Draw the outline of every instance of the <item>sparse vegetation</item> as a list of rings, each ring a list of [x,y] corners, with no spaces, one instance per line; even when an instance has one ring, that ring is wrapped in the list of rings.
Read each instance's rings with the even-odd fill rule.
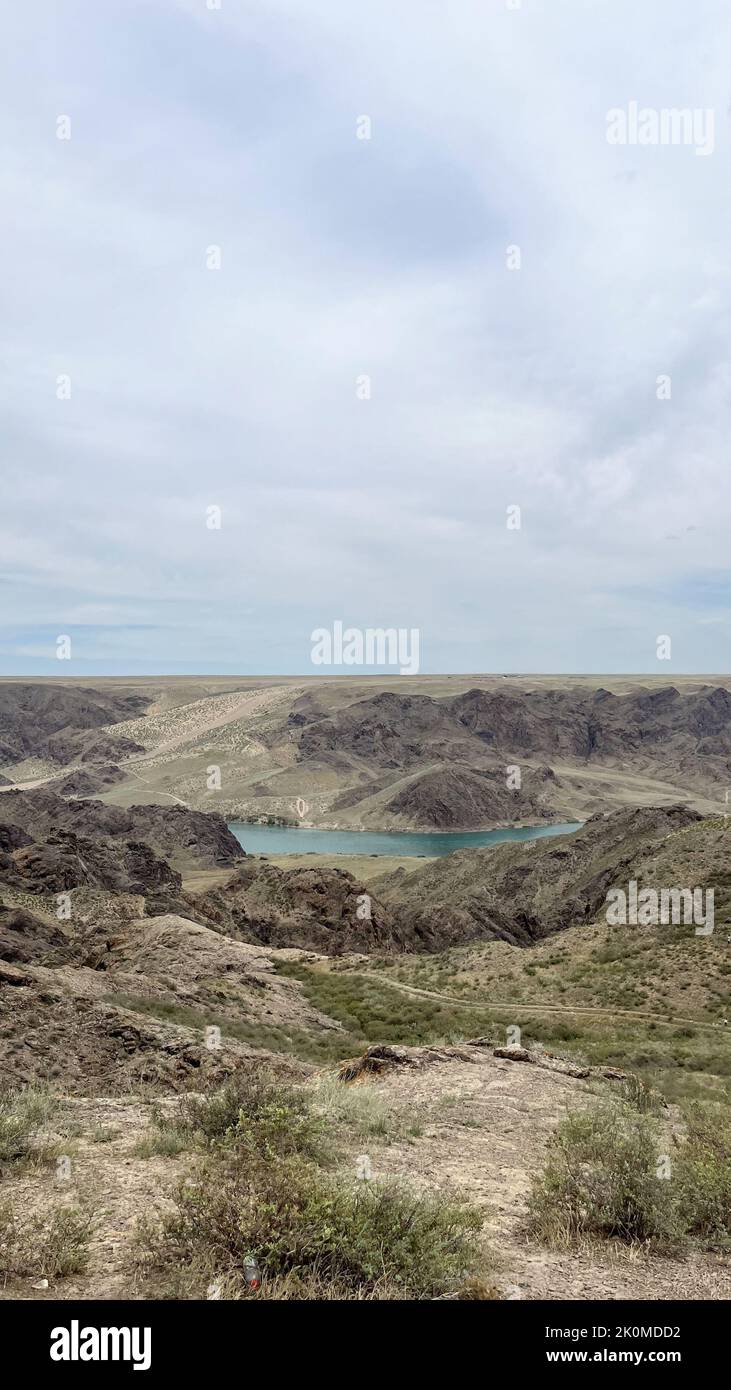
[[[192,1123],[208,1144],[208,1155],[195,1181],[178,1187],[175,1213],[141,1225],[138,1238],[138,1267],[143,1278],[158,1286],[173,1274],[166,1288],[181,1297],[181,1281],[174,1271],[186,1266],[189,1296],[198,1296],[212,1279],[224,1279],[229,1298],[248,1295],[243,1261],[253,1256],[262,1274],[262,1286],[254,1297],[320,1297],[324,1285],[330,1298],[427,1298],[461,1286],[469,1276],[480,1274],[482,1214],[459,1199],[415,1194],[405,1183],[376,1183],[332,1175],[321,1166],[329,1159],[322,1146],[323,1116],[315,1093],[298,1092],[273,1081],[247,1079],[235,1094],[231,1089],[208,1102],[196,1102]]]
[[[653,1117],[628,1105],[614,1104],[593,1111],[569,1113],[551,1139],[544,1171],[535,1179],[529,1203],[529,1227],[532,1234],[549,1245],[569,1246],[583,1239],[613,1239],[652,1246],[676,1246],[693,1241],[705,1247],[727,1247],[731,1241],[731,1128],[717,1113],[695,1107],[689,1116],[686,1135],[668,1154],[661,1151],[669,1142]]]
[[[661,1113],[665,1103],[662,1096],[645,1079],[634,1074],[630,1073],[621,1084],[622,1093],[625,1101],[641,1113],[656,1115]]]
[[[718,1113],[718,1109],[694,1105],[688,1114],[688,1136],[677,1166],[677,1183],[686,1234],[707,1246],[727,1248],[731,1245],[731,1124],[726,1116]]]
[[[29,1158],[34,1152],[34,1141],[38,1130],[52,1115],[58,1103],[47,1091],[39,1087],[29,1087],[19,1090],[7,1090],[0,1094],[0,1166]]]
[[[190,1148],[191,1142],[189,1138],[177,1128],[165,1129],[152,1128],[135,1145],[133,1151],[134,1155],[141,1158],[164,1157],[174,1157]]]
[[[341,1058],[351,1055],[374,1043],[416,1045],[455,1040],[478,1035],[494,1035],[498,1039],[493,1012],[410,995],[405,1003],[404,993],[391,987],[387,980],[380,981],[363,974],[322,970],[291,962],[280,962],[277,966],[278,973],[293,977],[302,984],[306,997],[317,1008],[342,1024],[346,1032],[338,1046]]]
[[[282,1082],[259,1067],[238,1071],[226,1085],[210,1097],[188,1095],[183,1098],[177,1118],[172,1121],[172,1128],[198,1139],[208,1146],[227,1146],[243,1157],[247,1154],[266,1160],[280,1159],[292,1155],[321,1158],[323,1153],[323,1120],[315,1111],[304,1092]]]
[[[419,1121],[415,1114],[388,1102],[376,1086],[365,1082],[354,1085],[344,1085],[332,1075],[320,1076],[313,1090],[313,1104],[322,1115],[328,1128],[343,1129],[350,1135],[390,1142],[396,1138],[417,1136],[420,1131]]]
[[[107,1126],[99,1126],[94,1130],[90,1136],[91,1142],[100,1144],[105,1143],[109,1143],[118,1137],[118,1132],[112,1128]]]
[[[84,1271],[88,1258],[88,1244],[93,1227],[91,1217],[74,1206],[61,1206],[47,1216],[36,1215],[23,1220],[15,1214],[7,1203],[0,1210],[0,1277],[4,1282],[15,1277],[36,1277],[51,1280],[64,1278]]]
[[[323,1063],[340,1060],[354,1050],[354,1038],[348,1034],[326,1030],[319,1032],[291,1027],[287,1029],[217,1013],[213,1010],[201,1010],[169,1000],[115,994],[109,996],[108,1002],[133,1011],[194,1030],[203,1041],[207,1026],[219,1026],[223,1039],[230,1037],[258,1048],[294,1056],[302,1060]],[[359,1037],[355,1045],[366,1045],[365,1039]]]
[[[374,824],[400,784],[421,779],[422,711],[429,707],[442,728],[450,687],[436,708],[381,699],[374,708],[369,688],[349,711],[345,686],[328,684],[316,697],[231,689],[160,692],[150,713],[110,737],[99,722],[72,740],[64,781],[6,797],[18,821],[9,838],[2,989],[13,1021],[5,1030],[5,1076],[48,1078],[59,1100],[38,1089],[0,1093],[0,1175],[11,1204],[0,1215],[0,1279],[28,1281],[20,1296],[43,1281],[79,1274],[79,1296],[290,1300],[505,1297],[511,1280],[525,1279],[524,1297],[696,1296],[698,1288],[726,1293],[731,1199],[731,965],[725,923],[731,922],[728,821],[694,821],[687,807],[634,807],[632,790],[640,787],[618,743],[615,771],[584,790],[581,810],[627,803],[576,836],[464,851],[437,861],[368,856],[241,857],[223,824],[179,805],[204,795],[204,808],[289,823],[295,781],[315,819]],[[708,883],[716,892],[716,933],[697,937],[692,927],[612,927],[604,920],[604,884]],[[530,1053],[622,1070],[627,1079],[491,1057],[490,1046],[517,1025]],[[527,1187],[533,1239],[581,1250],[582,1260],[521,1258]],[[509,1265],[498,1291],[485,1264],[481,1217],[490,1210]],[[460,713],[451,733],[477,756],[503,758]],[[228,764],[225,799],[202,792],[210,759]],[[136,1287],[127,1263],[131,1214],[152,1213],[137,1237]],[[114,737],[138,739],[153,756],[134,771]],[[74,912],[59,925],[53,882],[69,879]],[[731,698],[715,693],[711,723],[731,729]],[[40,759],[21,770],[59,780],[58,760]],[[583,775],[545,789],[563,799],[581,792]],[[677,726],[685,771],[693,774],[689,731]],[[95,1202],[102,1231],[90,1243],[85,1204]],[[82,864],[68,831],[95,843]],[[55,695],[47,751],[60,750]],[[542,696],[499,695],[547,711]],[[256,1260],[262,1283],[246,1283],[245,1259]],[[106,783],[97,738],[115,761]],[[592,720],[615,703],[589,697]],[[220,1028],[222,1049],[207,1048],[206,1029]],[[32,704],[47,724],[48,697],[42,690]],[[388,756],[373,732],[386,715]],[[548,1145],[556,1115],[577,1105]],[[366,883],[371,917],[355,914]],[[488,1045],[468,1050],[450,1044],[481,1037]],[[435,1046],[431,1055],[404,1055],[404,1048]],[[365,1058],[373,1043],[398,1050]]]
[[[613,1238],[631,1242],[669,1240],[678,1234],[674,1224],[670,1184],[658,1176],[658,1130],[651,1120],[628,1107],[608,1106],[591,1111],[571,1113],[565,1118],[550,1141],[546,1166],[534,1183],[529,1205],[529,1224],[531,1233],[548,1244],[568,1246],[584,1237]]]

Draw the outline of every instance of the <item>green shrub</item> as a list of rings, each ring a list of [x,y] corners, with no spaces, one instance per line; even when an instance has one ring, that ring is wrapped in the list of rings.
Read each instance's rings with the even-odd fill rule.
[[[684,1228],[688,1235],[706,1245],[727,1247],[731,1241],[731,1125],[714,1111],[696,1106],[688,1114],[688,1135],[676,1165],[676,1177]]]
[[[584,1236],[659,1243],[692,1241],[704,1247],[727,1249],[731,1243],[731,1123],[717,1108],[695,1105],[688,1111],[686,1135],[672,1156],[669,1178],[658,1178],[659,1133],[656,1122],[642,1111],[649,1103],[639,1093],[641,1113],[626,1105],[568,1115],[550,1141],[545,1169],[534,1182],[529,1202],[529,1222],[532,1233],[549,1244],[567,1245]]]
[[[67,1277],[72,1274],[83,1272],[88,1262],[88,1244],[93,1227],[92,1218],[74,1207],[62,1207],[53,1213],[49,1221],[34,1217],[28,1232],[33,1252],[33,1259],[41,1276],[51,1279]]]
[[[322,1138],[337,1116],[346,1122],[354,1118],[380,1133],[387,1121],[370,1094],[364,1105],[341,1082],[303,1089],[287,1085],[263,1072],[245,1071],[209,1100],[188,1096],[180,1120],[209,1150],[195,1180],[179,1184],[175,1210],[156,1222],[141,1222],[137,1235],[138,1267],[145,1281],[158,1282],[155,1296],[200,1297],[211,1283],[219,1284],[227,1297],[251,1296],[242,1270],[247,1256],[254,1256],[264,1278],[256,1297],[283,1299],[337,1297],[352,1299],[431,1297],[458,1286],[477,1270],[482,1214],[462,1202],[441,1197],[421,1197],[401,1183],[385,1184],[335,1177],[321,1167],[329,1159]]]
[[[631,1073],[621,1083],[622,1095],[627,1104],[632,1106],[641,1113],[656,1115],[660,1114],[665,1104],[662,1095],[645,1080],[635,1074]]]
[[[143,1136],[135,1145],[133,1151],[134,1155],[143,1159],[160,1156],[165,1157],[175,1157],[190,1147],[191,1139],[179,1130],[166,1128],[150,1132]]]
[[[333,1074],[319,1076],[311,1092],[313,1105],[329,1129],[344,1129],[351,1135],[382,1140],[388,1142],[414,1134],[418,1127],[415,1113],[386,1099],[377,1085],[362,1081],[355,1084],[345,1084]]]
[[[92,1218],[75,1207],[63,1206],[46,1216],[35,1216],[24,1220],[15,1216],[10,1206],[6,1204],[0,1210],[0,1277],[4,1280],[14,1277],[42,1277],[51,1280],[82,1272],[88,1262],[88,1244],[93,1227]]]
[[[595,1111],[568,1114],[549,1142],[547,1161],[543,1172],[535,1179],[529,1202],[529,1224],[533,1234],[547,1243],[568,1245],[583,1237],[614,1238],[630,1242],[668,1242],[678,1235],[673,1183],[657,1176],[659,1139],[655,1121],[627,1107],[609,1107]]]
[[[158,1119],[158,1123],[166,1131],[197,1138],[207,1145],[224,1145],[243,1153],[254,1153],[269,1159],[294,1154],[322,1157],[324,1122],[312,1109],[309,1099],[302,1090],[280,1081],[266,1069],[240,1070],[216,1093],[209,1097],[190,1095],[183,1098],[177,1119]]]
[[[6,1090],[0,1094],[0,1164],[10,1163],[29,1157],[33,1150],[33,1140],[36,1132],[49,1118],[58,1104],[49,1093],[40,1088],[29,1087],[18,1091]]]
[[[405,1185],[347,1181],[330,1177],[299,1156],[270,1161],[210,1165],[194,1185],[182,1185],[177,1192],[177,1211],[163,1218],[159,1228],[142,1228],[142,1265],[150,1271],[169,1265],[199,1266],[203,1280],[215,1274],[227,1280],[234,1296],[245,1291],[243,1263],[253,1253],[262,1273],[264,1294],[272,1281],[292,1279],[329,1286],[343,1298],[382,1297],[429,1298],[460,1285],[477,1265],[482,1214],[460,1201],[414,1194]]]

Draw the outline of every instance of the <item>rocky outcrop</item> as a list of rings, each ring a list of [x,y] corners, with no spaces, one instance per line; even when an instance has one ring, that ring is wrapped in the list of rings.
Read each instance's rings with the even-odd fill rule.
[[[69,1087],[77,1094],[93,1091],[110,1094],[148,1084],[159,1090],[212,1089],[242,1065],[267,1065],[291,1075],[304,1075],[310,1068],[275,1050],[298,1035],[338,1034],[341,1026],[311,1006],[293,980],[277,976],[270,955],[261,948],[235,941],[173,913],[101,925],[70,918],[62,944],[57,943],[55,928],[24,913],[0,913],[0,941],[22,942],[26,950],[0,959],[0,1088],[10,1080],[16,1085],[36,1081]],[[213,1025],[218,1032],[213,1040],[206,1032]]]
[[[54,789],[63,796],[88,797],[93,795],[125,780],[125,774],[114,764],[103,764],[88,771],[84,768],[78,768],[54,784]]]
[[[333,766],[350,767],[353,756],[376,768],[409,768],[428,758],[431,762],[459,760],[468,750],[469,738],[454,719],[448,704],[425,696],[399,696],[390,692],[384,692],[371,698],[357,701],[327,718],[305,701],[299,701],[290,717],[290,726],[297,740],[301,760],[317,759]]]
[[[725,787],[731,774],[731,693],[720,685],[681,694],[673,685],[653,691],[642,687],[623,695],[584,687],[523,690],[507,683],[502,689],[473,689],[450,698],[402,695],[387,691],[326,712],[311,693],[297,701],[289,717],[287,735],[296,744],[298,761],[314,779],[325,770],[348,783],[331,809],[351,809],[385,787],[423,769],[422,777],[397,791],[381,810],[411,824],[435,828],[478,828],[511,818],[511,806],[504,804],[505,767],[520,762],[525,794],[524,816],[536,802],[535,816],[545,807],[564,806],[554,818],[567,819],[565,798],[553,796],[561,784],[529,786],[530,777],[555,762],[626,768],[630,759],[633,771],[695,788],[706,797],[712,783]]]
[[[527,771],[521,775],[521,786],[513,789],[507,786],[506,768],[474,771],[461,765],[429,772],[413,780],[388,802],[387,809],[411,826],[432,830],[446,830],[478,828],[488,822],[515,823],[553,818],[553,812],[544,799],[546,782],[556,786],[558,782],[550,767]]]
[[[32,843],[32,836],[26,833],[20,826],[12,824],[0,824],[0,855],[8,855],[18,848]]]
[[[53,972],[0,965],[0,1086],[41,1083],[79,1095],[100,1093],[114,1095],[149,1087],[159,1092],[214,1090],[240,1067],[266,1065],[285,1074],[302,1076],[308,1069],[291,1058],[272,1053],[229,1035],[215,1051],[206,1045],[204,1027],[194,1028],[143,1013],[83,991],[68,971],[53,984]]]
[[[58,927],[26,910],[9,908],[0,904],[0,960],[20,964],[33,962],[42,963],[51,953],[66,948],[66,937]]]
[[[83,735],[92,730],[139,717],[150,703],[150,696],[138,694],[117,694],[90,688],[42,683],[8,682],[0,685],[0,764],[10,765],[32,756],[66,763],[83,744]]]
[[[622,811],[593,817],[575,834],[458,852],[434,861],[412,875],[399,872],[379,879],[373,886],[413,949],[436,951],[471,940],[500,938],[514,945],[527,945],[554,932],[594,920],[605,909],[608,890],[642,876],[643,868],[667,838],[702,820],[696,813],[683,806]],[[701,842],[697,849],[695,873],[699,875],[705,848]],[[666,867],[661,882],[669,886],[676,881]],[[672,859],[674,840],[669,839],[668,857]],[[698,875],[693,883],[705,881]]]
[[[36,894],[56,894],[83,887],[112,890],[116,892],[147,895],[163,892],[177,897],[181,889],[182,877],[144,842],[87,838],[65,831],[51,831],[44,841],[33,842],[0,857],[0,880],[13,888]]]
[[[144,746],[126,736],[103,734],[99,736],[88,737],[84,740],[80,755],[82,763],[96,763],[114,762],[145,751]]]
[[[262,860],[247,858],[246,862],[226,885],[190,899],[198,916],[241,940],[277,947],[295,946],[325,954],[340,954],[344,952],[387,952],[406,948],[394,916],[347,871],[312,867],[283,870]]]
[[[97,800],[66,800],[56,792],[39,788],[30,792],[8,791],[0,799],[0,826],[19,828],[35,842],[46,842],[52,835],[61,833],[85,839],[115,842],[144,842],[158,856],[177,869],[220,867],[233,866],[245,853],[219,813],[194,811],[182,806],[143,805],[127,807],[109,806]]]

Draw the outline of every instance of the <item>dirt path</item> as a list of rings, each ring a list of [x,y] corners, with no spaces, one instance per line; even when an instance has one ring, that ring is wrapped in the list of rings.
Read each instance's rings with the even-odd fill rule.
[[[0,786],[0,794],[4,792],[30,790],[49,782],[55,780],[62,775],[62,771],[46,775],[42,777],[28,781],[24,781]],[[68,771],[68,768],[63,771]]]
[[[574,1006],[523,1002],[515,1000],[482,999],[478,1001],[427,990],[404,982],[384,978],[383,974],[369,971],[358,971],[360,975],[406,993],[440,1002],[445,1002],[463,1008],[531,1011],[541,1013],[590,1016],[615,1018],[620,1017],[657,1023],[662,1026],[675,1026],[685,1024],[707,1031],[724,1031],[724,1025],[701,1021],[676,1015],[671,1018],[664,1018],[655,1012],[626,1010],[613,1007]]]

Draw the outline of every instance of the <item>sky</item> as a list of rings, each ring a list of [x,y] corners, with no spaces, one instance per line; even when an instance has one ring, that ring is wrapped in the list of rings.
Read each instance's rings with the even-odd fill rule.
[[[0,353],[3,483],[0,517],[0,674],[53,676],[156,673],[327,674],[310,662],[314,629],[416,628],[423,672],[729,672],[730,642],[731,387],[730,232],[731,6],[719,0],[369,0],[39,0],[32,6],[5,6],[0,23],[1,104]],[[685,109],[706,121],[663,141],[645,116],[641,144],[631,106],[647,114]],[[610,112],[627,113],[624,142],[608,139]]]

